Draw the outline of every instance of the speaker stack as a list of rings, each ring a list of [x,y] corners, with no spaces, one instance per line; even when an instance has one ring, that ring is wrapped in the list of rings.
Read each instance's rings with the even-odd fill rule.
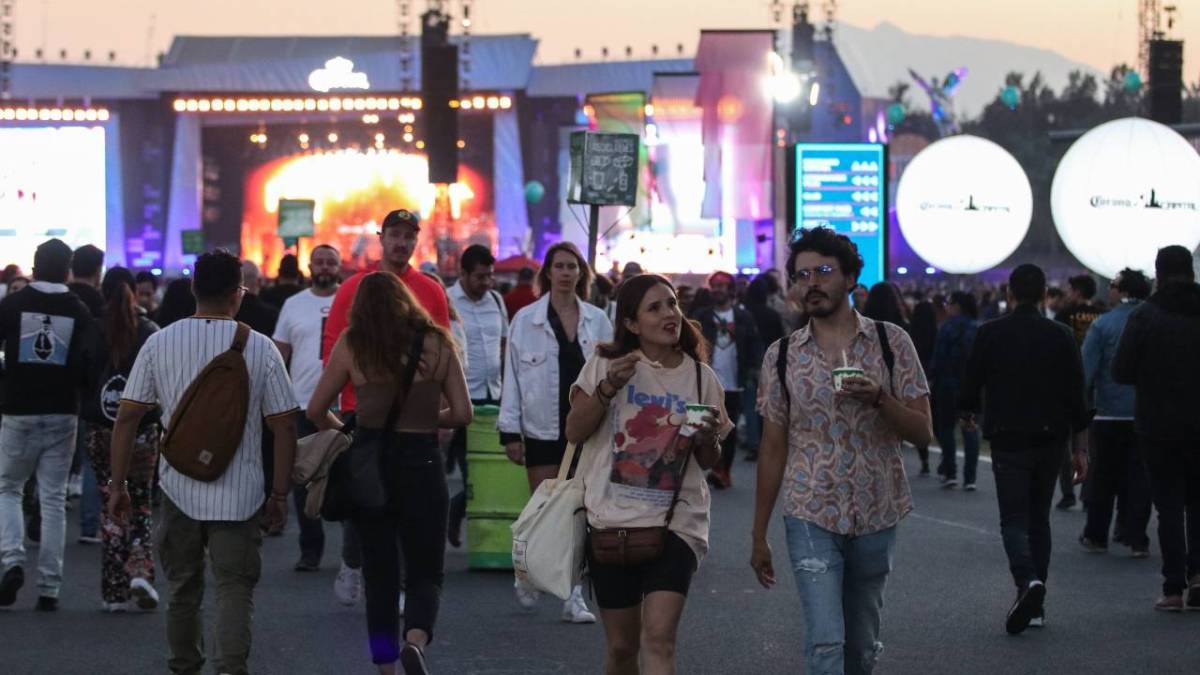
[[[1183,63],[1183,42],[1171,40],[1151,40],[1149,47],[1149,102],[1151,119],[1168,125],[1181,123],[1182,119]]]
[[[422,16],[421,59],[421,91],[423,102],[423,138],[428,159],[429,181],[436,184],[448,184],[457,182],[458,164],[458,110],[449,104],[458,97],[458,48],[448,42],[449,16],[443,13],[431,11]]]

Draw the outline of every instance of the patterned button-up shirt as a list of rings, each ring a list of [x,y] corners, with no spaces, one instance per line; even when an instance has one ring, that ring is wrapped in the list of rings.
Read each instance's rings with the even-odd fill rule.
[[[896,525],[914,507],[900,454],[901,438],[888,425],[878,409],[854,399],[835,397],[832,369],[841,365],[842,354],[827,359],[814,338],[808,325],[794,332],[788,341],[787,376],[791,400],[790,411],[780,386],[777,367],[778,341],[767,350],[761,371],[757,407],[764,418],[787,429],[788,457],[782,492],[784,514],[812,523],[837,534],[861,537]],[[856,313],[858,330],[845,352],[849,365],[862,367],[866,375],[904,402],[918,399],[930,393],[914,344],[902,328],[892,324],[884,324],[895,359],[893,374],[889,377],[874,322]]]

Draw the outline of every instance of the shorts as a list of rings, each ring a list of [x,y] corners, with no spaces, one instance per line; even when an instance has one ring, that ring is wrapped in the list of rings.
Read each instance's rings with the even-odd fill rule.
[[[567,443],[565,439],[550,441],[534,439],[526,437],[523,441],[525,453],[525,467],[548,466],[560,466],[564,457]]]
[[[639,605],[649,593],[663,591],[674,592],[686,596],[698,564],[696,556],[689,545],[674,532],[669,532],[666,539],[663,555],[656,560],[634,567],[614,565],[599,565],[592,559],[590,541],[586,546],[588,576],[598,605],[602,609],[625,609]]]

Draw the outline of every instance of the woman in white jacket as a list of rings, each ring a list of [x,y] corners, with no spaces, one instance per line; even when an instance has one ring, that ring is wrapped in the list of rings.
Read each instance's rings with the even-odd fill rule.
[[[566,449],[565,421],[570,408],[569,393],[586,361],[591,357],[597,344],[610,341],[613,334],[612,324],[603,311],[584,301],[590,288],[591,271],[578,248],[568,242],[561,242],[548,249],[538,276],[540,299],[520,310],[512,319],[509,331],[498,428],[509,459],[526,467],[531,493],[545,480],[556,475]],[[588,610],[578,585],[563,607],[562,620],[574,623],[593,623],[596,617]],[[517,598],[522,607],[533,609],[540,593],[518,581],[514,584]]]

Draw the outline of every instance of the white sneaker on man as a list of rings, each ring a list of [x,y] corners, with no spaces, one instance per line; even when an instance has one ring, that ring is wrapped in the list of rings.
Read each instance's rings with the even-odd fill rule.
[[[522,608],[528,611],[532,611],[536,606],[540,597],[540,592],[535,588],[522,582],[518,577],[514,581],[514,591],[518,602]]]
[[[144,578],[137,577],[132,579],[130,583],[130,590],[131,598],[138,608],[147,611],[153,610],[157,608],[159,601],[159,596],[156,590],[150,582]]]
[[[347,606],[354,606],[359,600],[362,593],[363,582],[361,570],[350,568],[343,562],[335,579],[334,590],[335,596],[340,603]]]
[[[565,622],[580,624],[595,623],[596,619],[595,615],[589,611],[582,595],[582,590],[581,586],[575,586],[569,599],[564,602],[561,619]]]

